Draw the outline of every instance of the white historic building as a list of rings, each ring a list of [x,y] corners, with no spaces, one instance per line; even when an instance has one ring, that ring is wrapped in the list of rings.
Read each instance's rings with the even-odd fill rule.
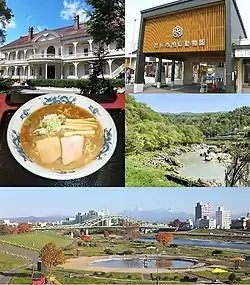
[[[29,28],[28,35],[22,36],[18,39],[0,48],[0,75],[6,78],[9,77],[22,80],[31,79],[64,79],[87,78],[91,71],[91,61],[95,59],[94,51],[96,50],[99,44],[94,42],[87,33],[84,24],[79,24],[79,15],[74,16],[74,25],[51,30],[44,30],[38,33],[34,33],[33,27]],[[105,76],[114,78],[120,74],[124,67],[125,54],[125,50],[116,50],[115,43],[104,47],[108,52],[106,63],[103,70]]]

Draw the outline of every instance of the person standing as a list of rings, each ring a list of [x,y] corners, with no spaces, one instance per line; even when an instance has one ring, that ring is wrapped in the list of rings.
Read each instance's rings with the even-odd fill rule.
[[[126,72],[126,84],[129,84],[131,80],[131,72],[129,67]]]

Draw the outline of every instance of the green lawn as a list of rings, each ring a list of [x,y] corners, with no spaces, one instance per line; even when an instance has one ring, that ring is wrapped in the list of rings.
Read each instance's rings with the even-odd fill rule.
[[[0,252],[0,272],[6,272],[12,269],[25,264],[29,262],[27,261],[29,260],[21,258],[8,254]]]
[[[65,237],[57,235],[48,234],[42,233],[27,233],[29,234],[18,235],[14,235],[0,236],[0,240],[3,240],[18,244],[18,245],[22,245],[30,247],[33,247],[39,250],[40,249],[45,245],[50,242],[51,242],[55,243],[58,247],[62,247],[68,245],[71,241],[70,237]]]
[[[161,168],[160,167],[146,166],[142,163],[146,160],[149,159],[148,154],[145,153],[145,155],[131,155],[126,157],[126,186],[129,187],[182,187],[182,185],[169,181],[165,176],[167,169]]]

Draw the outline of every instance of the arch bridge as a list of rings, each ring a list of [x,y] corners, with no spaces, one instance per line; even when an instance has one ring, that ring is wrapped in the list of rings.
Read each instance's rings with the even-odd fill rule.
[[[139,221],[132,217],[121,215],[103,215],[105,216],[100,216],[87,219],[81,222],[74,222],[66,224],[60,225],[48,225],[45,227],[40,226],[34,227],[33,226],[33,230],[52,230],[75,229],[86,229],[111,228],[118,228],[133,227],[137,227],[147,229],[157,229],[162,228],[166,229],[171,228],[166,224],[156,223],[141,221]]]

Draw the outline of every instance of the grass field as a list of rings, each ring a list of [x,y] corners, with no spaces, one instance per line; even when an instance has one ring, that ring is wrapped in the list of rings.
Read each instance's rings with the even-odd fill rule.
[[[167,170],[163,168],[159,168],[151,166],[146,166],[143,164],[146,159],[150,159],[146,156],[150,154],[146,154],[144,155],[131,155],[126,157],[126,186],[129,187],[181,187],[182,185],[169,181],[165,176]]]
[[[39,250],[40,249],[45,245],[50,242],[56,243],[55,244],[59,247],[63,247],[69,244],[71,240],[70,237],[64,237],[57,235],[41,233],[27,233],[29,234],[18,235],[14,235],[0,236],[0,240],[3,240],[18,244],[18,245],[22,245],[30,247],[33,247]]]
[[[0,252],[0,273],[2,272],[6,272],[12,269],[25,264],[29,262],[25,259],[21,258],[8,254]]]

